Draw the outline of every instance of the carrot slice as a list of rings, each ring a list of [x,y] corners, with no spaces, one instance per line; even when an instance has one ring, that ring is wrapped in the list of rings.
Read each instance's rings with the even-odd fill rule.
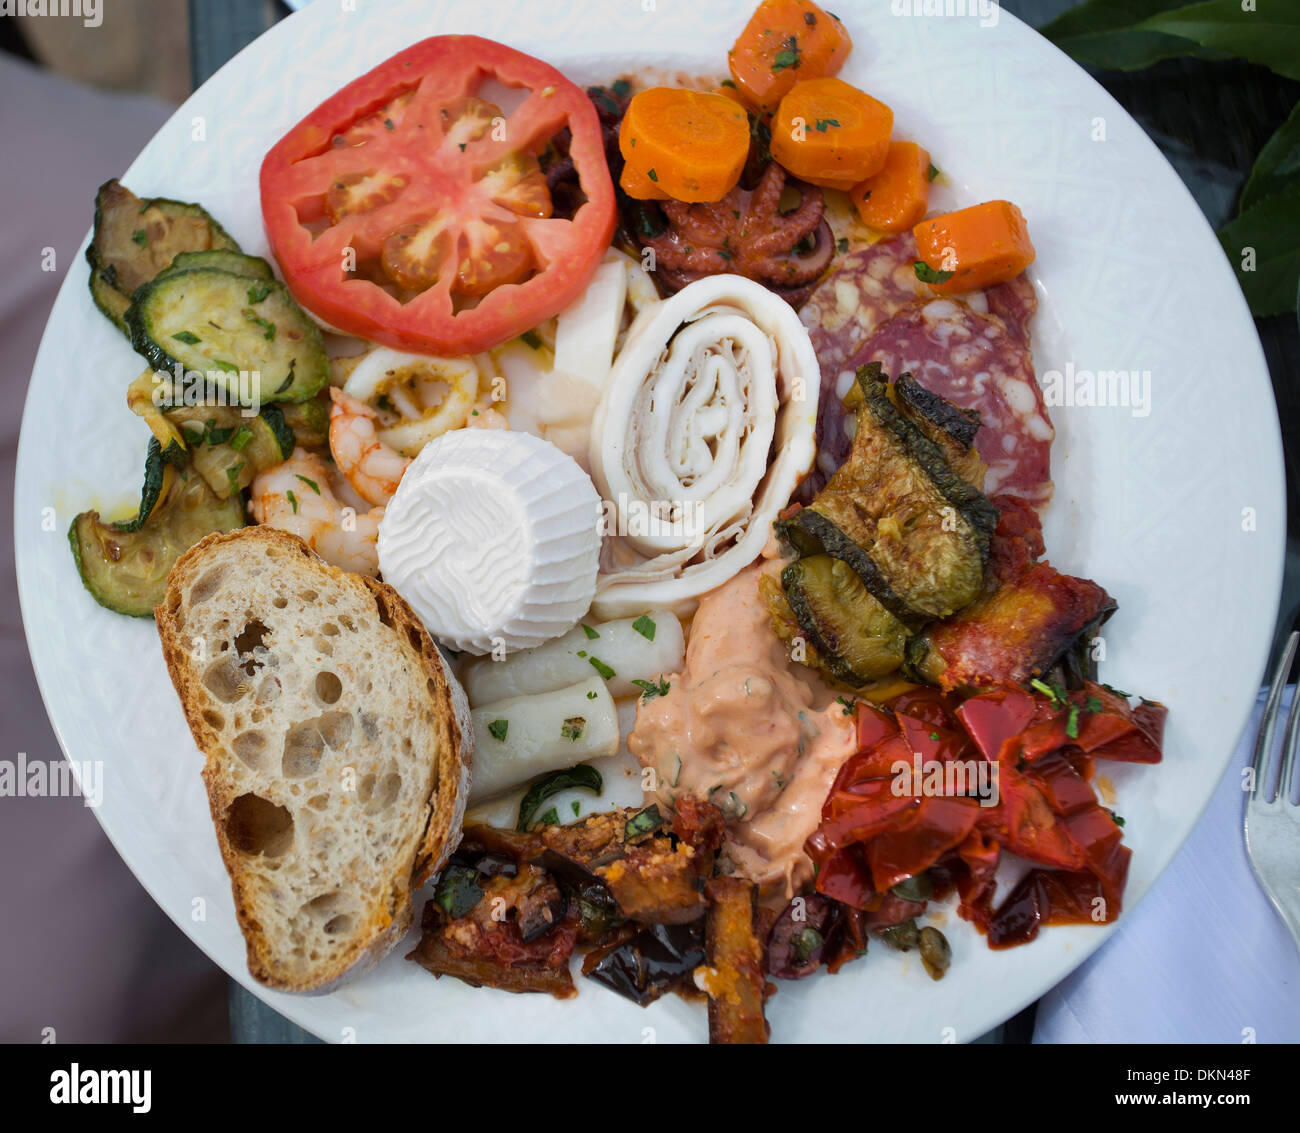
[[[624,192],[630,197],[640,200],[668,200],[668,194],[662,191],[659,186],[644,175],[635,170],[631,164],[625,162],[619,183]]]
[[[931,160],[928,151],[914,142],[891,142],[884,165],[879,172],[850,190],[850,196],[862,221],[873,229],[893,233],[901,232],[916,225],[926,214],[930,183]]]
[[[823,187],[848,189],[879,172],[886,162],[894,117],[890,107],[835,77],[798,82],[782,100],[772,125],[771,151],[774,158],[796,177]]]
[[[913,231],[921,259],[929,270],[918,269],[918,275],[951,272],[950,276],[935,281],[927,280],[934,291],[948,294],[980,289],[1011,280],[1033,262],[1035,253],[1022,212],[1013,204],[1003,200],[995,200],[922,221],[913,227]]]
[[[637,93],[629,104],[620,129],[619,145],[626,163],[671,198],[686,202],[718,201],[737,184],[748,155],[750,137],[747,113],[737,102],[718,94],[658,86]]]
[[[851,51],[852,41],[839,19],[808,0],[763,0],[728,54],[729,69],[738,87],[752,106],[770,113],[799,80],[833,76],[838,72]]]

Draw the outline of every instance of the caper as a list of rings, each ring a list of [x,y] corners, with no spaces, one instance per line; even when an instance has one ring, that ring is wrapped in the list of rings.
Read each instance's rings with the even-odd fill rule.
[[[922,872],[897,883],[891,889],[892,894],[904,900],[919,902],[928,900],[932,894],[933,888],[927,873]]]
[[[909,919],[901,923],[882,930],[880,934],[886,945],[892,949],[903,952],[907,952],[918,946],[919,938],[919,932],[914,919]]]
[[[919,932],[919,945],[922,962],[928,974],[935,980],[941,980],[951,964],[951,949],[943,933],[931,926],[925,926]]]
[[[793,953],[797,961],[801,964],[806,964],[812,956],[823,944],[823,937],[817,930],[811,927],[806,927],[793,937]]]

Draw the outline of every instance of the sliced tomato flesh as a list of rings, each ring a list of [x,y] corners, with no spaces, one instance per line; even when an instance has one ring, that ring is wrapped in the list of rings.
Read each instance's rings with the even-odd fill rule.
[[[547,64],[489,40],[445,35],[414,45],[336,93],[288,133],[268,154],[261,169],[262,208],[268,233],[290,289],[307,309],[338,329],[407,351],[464,354],[491,348],[555,314],[579,296],[609,245],[615,221],[614,198],[597,114],[584,92]],[[555,218],[539,155],[566,126],[570,132],[569,152],[586,199],[570,219]],[[518,92],[519,104],[504,111],[505,97],[485,90]]]

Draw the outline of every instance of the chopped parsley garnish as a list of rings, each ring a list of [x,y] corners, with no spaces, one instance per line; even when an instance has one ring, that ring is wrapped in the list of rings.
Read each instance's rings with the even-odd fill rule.
[[[564,719],[561,729],[561,736],[575,742],[582,736],[586,723],[586,718],[579,716],[575,716]]]
[[[228,373],[238,373],[238,367],[232,363],[219,359],[214,359],[213,363],[220,371]]]
[[[296,478],[298,479],[308,486],[315,494],[320,495],[321,491],[318,484],[314,481],[300,474],[296,474]]]
[[[597,693],[593,690],[594,691],[589,691],[586,695],[588,700],[593,700],[597,698]]]
[[[205,433],[206,443],[210,446],[220,445],[228,441],[235,431],[233,427],[217,428],[215,419],[207,419],[205,426]]]
[[[260,281],[250,286],[247,292],[247,299],[250,304],[256,304],[262,302],[270,293],[272,289],[272,283],[269,281]]]
[[[1116,825],[1122,828],[1125,826],[1125,821],[1123,817],[1113,812],[1108,812]]]
[[[186,426],[182,426],[182,433],[186,442],[189,447],[196,447],[204,443],[205,433],[201,430],[196,430]]]
[[[594,629],[594,628],[583,623],[581,627],[588,639],[593,640],[599,638],[599,632]]]
[[[148,237],[145,230],[135,230],[131,238],[134,243],[141,247],[147,246],[148,241]]]
[[[1079,734],[1079,714],[1080,710],[1077,705],[1071,704],[1069,708],[1065,730],[1067,737],[1073,739],[1077,739]]]
[[[783,40],[784,45],[783,49],[777,53],[771,68],[774,73],[787,69],[797,69],[800,64],[800,51],[796,36],[792,35]]]
[[[847,253],[849,249],[849,240],[843,237],[836,241],[836,249],[838,253],[843,254]]]
[[[242,451],[253,439],[253,431],[246,426],[241,425],[232,437],[229,442],[230,447],[235,451]]]
[[[488,730],[490,735],[499,742],[504,742],[508,734],[509,722],[507,719],[497,719],[492,721],[488,725]]]
[[[603,679],[608,680],[612,679],[616,675],[615,670],[594,656],[588,658],[589,663],[593,666]]]
[[[634,621],[632,628],[648,640],[654,642],[656,633],[656,622],[647,615],[642,615]]]
[[[276,325],[272,322],[257,315],[250,307],[243,311],[244,316],[247,321],[260,326],[264,332],[263,336],[266,341],[274,341],[276,334]]]
[[[931,162],[928,167],[927,176],[928,181],[933,182],[940,174],[940,170]]]
[[[298,510],[298,503],[296,495],[291,489],[286,492],[286,497],[290,503],[293,514],[297,514]]]
[[[242,462],[235,466],[227,468],[226,472],[231,492],[232,493],[239,491],[239,475],[244,467],[244,463]]]
[[[817,131],[824,133],[829,128],[835,127],[836,128],[841,127],[841,123],[835,119],[817,119],[814,124]]]
[[[188,345],[194,345],[200,343],[201,339],[190,331],[182,331],[170,336],[174,339]]]
[[[1032,689],[1037,691],[1048,698],[1055,705],[1064,705],[1065,699],[1063,691],[1036,678],[1032,678],[1029,683]]]
[[[1132,694],[1103,683],[1102,687],[1114,695],[1127,699],[1131,697]]]
[[[386,118],[384,121],[384,126],[387,130],[391,131],[395,129],[395,126],[391,118]]]
[[[923,283],[932,284],[941,284],[951,279],[954,273],[950,271],[938,270],[932,268],[923,261],[915,261],[914,266],[914,272],[917,279]]]
[[[929,740],[938,742],[940,738],[939,732],[931,732],[929,735]]]
[[[574,800],[571,804],[572,812],[575,817],[580,815],[581,809],[580,801]]]
[[[459,149],[462,153],[466,151],[467,143],[459,143]]]
[[[1096,714],[1103,711],[1103,706],[1101,700],[1093,696],[1087,698],[1085,705],[1085,710],[1091,713]]]
[[[670,683],[661,675],[656,683],[640,679],[633,679],[632,683],[643,690],[641,700],[645,701],[655,697],[667,695],[670,689]]]
[[[559,825],[559,819],[557,811],[555,807],[550,807],[544,814],[540,816],[539,822],[544,825]]]
[[[842,706],[842,711],[843,715],[852,715],[856,705],[856,700],[852,698],[847,698],[843,696],[837,696],[835,701]]]
[[[657,183],[659,179],[656,172],[653,168],[647,171],[647,175],[651,181]]]

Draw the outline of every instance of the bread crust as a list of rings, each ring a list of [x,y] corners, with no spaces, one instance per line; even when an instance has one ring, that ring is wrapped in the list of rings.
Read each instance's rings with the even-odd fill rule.
[[[325,993],[373,966],[397,945],[412,924],[414,891],[443,866],[460,841],[472,764],[472,730],[467,699],[426,629],[397,592],[386,584],[327,565],[296,536],[270,527],[254,526],[208,535],[177,560],[155,617],[164,659],[195,741],[205,758],[203,775],[218,846],[231,881],[237,917],[246,941],[250,974],[265,986],[283,991]],[[277,558],[281,570],[296,570],[353,590],[379,607],[381,622],[391,630],[393,656],[414,654],[425,677],[436,719],[437,741],[429,793],[423,808],[423,825],[412,860],[391,878],[381,908],[372,909],[342,957],[296,977],[285,972],[284,945],[260,921],[251,893],[249,860],[231,841],[227,826],[233,796],[224,767],[234,759],[205,713],[214,703],[194,662],[184,622],[186,596],[211,563],[236,546],[241,557],[260,556],[252,566],[265,570],[264,555]]]

